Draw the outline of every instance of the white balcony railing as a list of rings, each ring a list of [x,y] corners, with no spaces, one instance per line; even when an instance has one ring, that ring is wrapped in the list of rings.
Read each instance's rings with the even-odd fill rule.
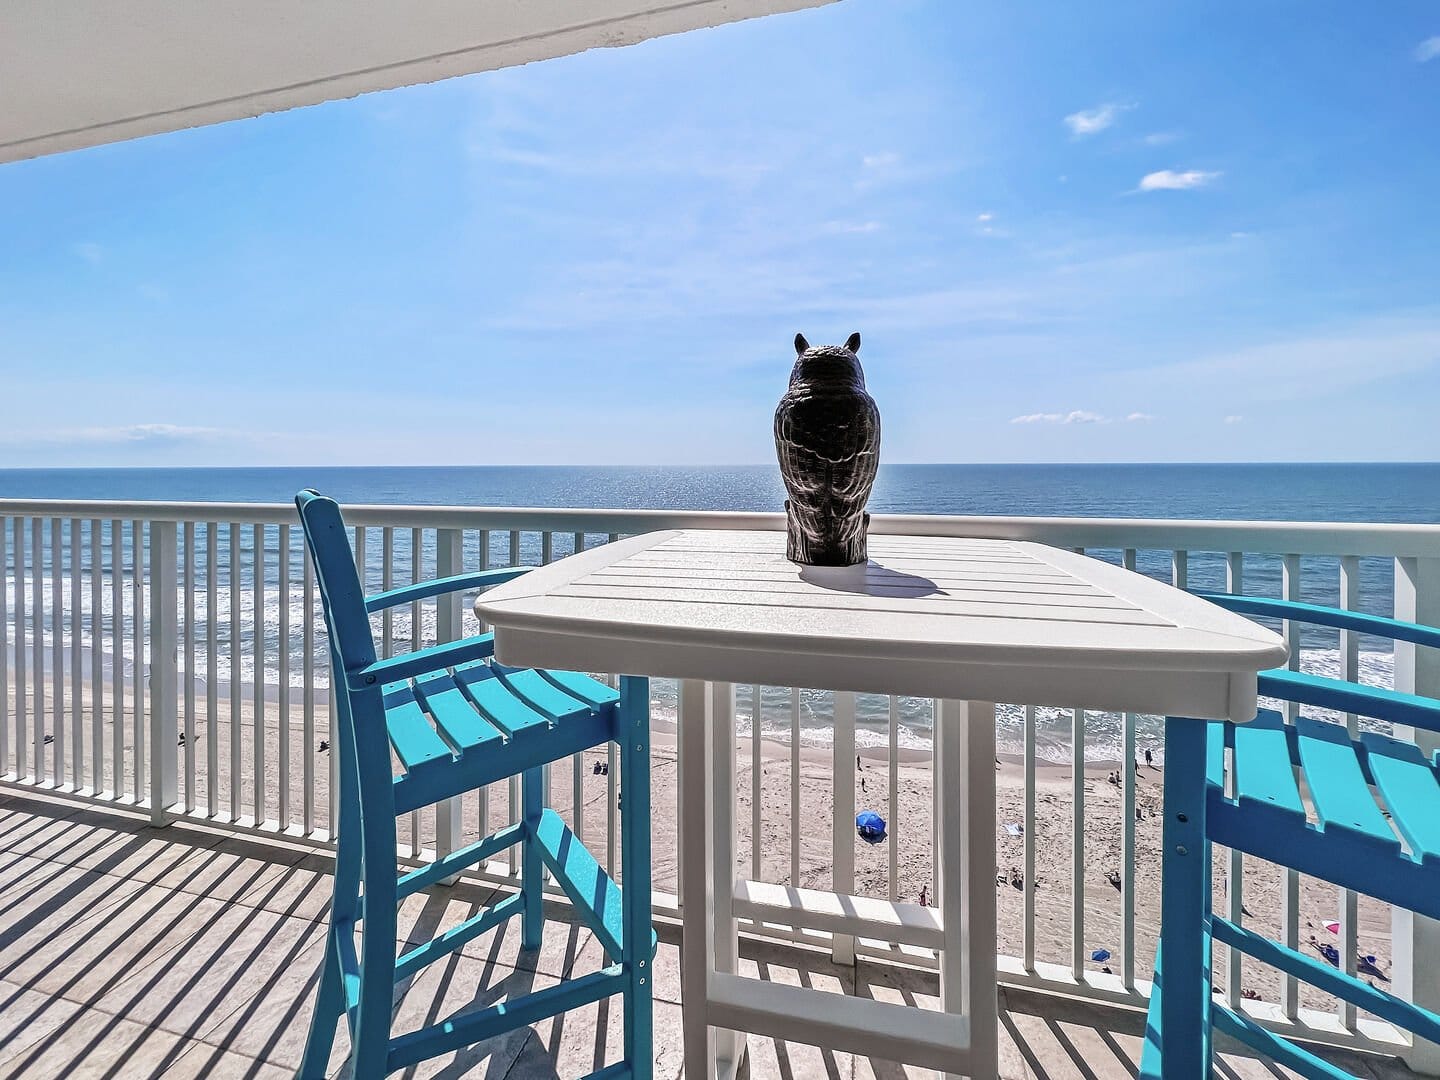
[[[0,773],[8,784],[147,809],[157,826],[181,818],[327,844],[334,816],[328,663],[313,577],[290,505],[0,501]],[[1155,773],[1127,767],[1150,743],[1155,718],[1049,709],[1003,704],[1001,746],[1013,757],[1014,783],[1002,787],[1000,867],[1020,874],[1023,889],[1000,883],[1002,979],[1115,1001],[1143,1001],[1154,945],[1158,866]],[[776,688],[737,689],[739,798],[750,805],[737,849],[749,879],[829,889],[838,866],[856,894],[907,900],[929,881],[931,823],[937,804],[928,789],[926,729],[934,703]],[[1187,586],[1304,598],[1440,623],[1440,526],[914,516],[875,516],[873,532],[1022,538],[1075,549]],[[346,509],[368,589],[483,567],[541,563],[626,535],[665,527],[783,529],[780,514],[367,506]],[[1353,970],[1358,944],[1390,941],[1396,988],[1426,995],[1423,972],[1440,966],[1435,926],[1285,872],[1259,872],[1228,851],[1217,862],[1216,900],[1233,917],[1294,946],[1333,920],[1342,963]],[[1395,1050],[1394,1031],[1281,977],[1221,958],[1221,984],[1229,1001],[1265,1022],[1328,1041]],[[1440,656],[1344,633],[1327,638],[1285,625],[1293,662],[1440,695]],[[551,800],[610,865],[618,865],[616,763],[592,756],[550,768]],[[410,818],[401,854],[423,860],[476,838],[516,811],[517,789],[509,784]],[[374,617],[383,648],[401,651],[476,631],[467,598],[440,598]],[[678,914],[676,814],[655,813],[656,915]],[[674,686],[655,679],[657,807],[677,750]],[[892,832],[882,848],[859,847],[848,814],[832,821],[829,806],[850,806],[849,792],[887,818]],[[933,967],[933,953],[860,940],[856,953]],[[747,921],[746,932],[845,948],[823,933]],[[503,881],[516,867],[500,860],[481,875]],[[1100,945],[1112,952],[1107,974],[1089,956]],[[1108,761],[1124,779],[1112,789],[1102,782]]]

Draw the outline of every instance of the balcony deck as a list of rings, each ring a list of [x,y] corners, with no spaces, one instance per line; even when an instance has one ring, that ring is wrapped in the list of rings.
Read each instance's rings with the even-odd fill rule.
[[[139,814],[0,789],[0,1077],[211,1077],[292,1077],[303,1045],[328,900],[330,859],[310,848],[223,833],[185,822],[156,830]],[[1001,1077],[1127,1079],[1135,1075],[1143,1023],[1141,1012],[1041,993],[1002,989],[1000,997]],[[520,954],[517,925],[502,927],[416,977],[398,1002],[401,1028],[418,1025],[598,966],[599,944],[555,906],[539,954]],[[579,1076],[619,1056],[620,1017],[603,1003],[427,1064],[406,1076],[545,1078]],[[742,972],[762,978],[921,1004],[935,1004],[934,974],[863,960],[854,968],[836,967],[823,953],[749,940],[742,945]],[[898,1077],[910,1073],[894,1064],[750,1037],[751,1077]],[[661,925],[656,988],[656,1076],[669,1080],[681,1074],[678,927]],[[488,886],[464,883],[417,896],[401,911],[400,930],[408,941],[468,916],[492,894]],[[1337,1053],[1336,1061],[1362,1078],[1415,1075],[1391,1059]],[[1249,1078],[1289,1075],[1224,1046],[1218,1075]]]

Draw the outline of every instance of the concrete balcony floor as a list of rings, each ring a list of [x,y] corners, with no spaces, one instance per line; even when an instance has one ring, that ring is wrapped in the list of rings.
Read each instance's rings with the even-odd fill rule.
[[[154,830],[138,815],[0,791],[0,1077],[50,1078],[277,1078],[293,1076],[304,1043],[329,898],[329,859],[306,849],[181,824]],[[407,1030],[599,967],[602,951],[590,932],[568,923],[564,906],[554,906],[541,950],[522,954],[513,920],[397,988],[397,1030]],[[1135,1075],[1144,1015],[1037,993],[1001,990],[1001,1076],[1130,1080]],[[606,1002],[422,1065],[404,1076],[524,1080],[580,1076],[620,1056],[619,1005]],[[934,975],[863,962],[856,968],[839,968],[812,951],[749,942],[742,944],[742,971],[751,976],[935,1007]],[[895,1078],[927,1072],[753,1036],[749,1040],[750,1077]],[[656,968],[656,1077],[675,1080],[682,1068],[678,928],[663,926]],[[410,898],[400,916],[400,934],[418,941],[471,915],[493,895],[485,886],[463,884]],[[1226,1048],[1217,1075],[1266,1078],[1290,1074]],[[1362,1077],[1414,1075],[1390,1060],[1343,1055],[1336,1062]],[[332,1064],[339,1071],[345,1042],[343,1028]]]

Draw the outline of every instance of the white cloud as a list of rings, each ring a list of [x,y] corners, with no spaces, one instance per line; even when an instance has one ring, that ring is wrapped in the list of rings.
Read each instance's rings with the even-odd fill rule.
[[[1128,422],[1150,422],[1155,418],[1150,414],[1136,411],[1129,414],[1124,419]]]
[[[1074,137],[1079,138],[1096,134],[1112,126],[1122,111],[1131,107],[1115,103],[1106,103],[1091,109],[1078,111],[1066,116],[1063,121]]]
[[[82,242],[73,245],[73,251],[79,257],[92,265],[100,263],[104,257],[104,250],[100,244],[92,242]]]
[[[976,220],[982,223],[989,222],[994,219],[994,214],[991,212],[983,212],[977,215]]]
[[[1182,136],[1177,132],[1157,132],[1145,135],[1142,140],[1145,145],[1152,146],[1168,145],[1179,140]]]
[[[1252,235],[1246,231],[1232,231],[1230,234],[1230,239],[1241,240],[1249,238]]]
[[[1223,175],[1217,171],[1192,170],[1181,172],[1162,170],[1148,174],[1141,179],[1137,190],[1143,192],[1166,190],[1188,190],[1208,185]]]
[[[883,152],[863,156],[862,165],[868,169],[880,169],[887,168],[897,165],[900,160],[899,155],[893,152]]]
[[[1224,417],[1223,423],[1227,425],[1235,425],[1243,422],[1244,416],[1236,414],[1232,414]]]
[[[1087,410],[1073,410],[1068,412],[1036,413],[1013,417],[1010,424],[1034,424],[1038,423],[1071,425],[1072,424],[1101,424],[1110,422],[1103,415]]]
[[[1440,57],[1440,35],[1435,35],[1421,42],[1416,48],[1414,54],[1417,61],[1423,63]]]

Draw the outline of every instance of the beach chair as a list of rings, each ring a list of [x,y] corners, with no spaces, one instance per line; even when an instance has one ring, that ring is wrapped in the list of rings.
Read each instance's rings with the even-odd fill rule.
[[[1211,1077],[1211,1030],[1219,1030],[1305,1077],[1335,1078],[1349,1075],[1302,1047],[1223,1005],[1212,996],[1211,949],[1224,944],[1429,1041],[1440,1043],[1440,1016],[1351,975],[1320,956],[1294,951],[1211,911],[1211,844],[1218,844],[1440,920],[1440,757],[1425,754],[1412,742],[1371,731],[1351,735],[1344,714],[1440,733],[1440,700],[1280,668],[1259,674],[1259,695],[1299,705],[1294,723],[1266,708],[1245,725],[1167,718],[1162,920],[1141,1068],[1143,1080],[1198,1080]],[[1354,612],[1302,603],[1225,594],[1201,594],[1229,610],[1379,636],[1419,646],[1440,647],[1440,629]],[[1335,720],[1306,715],[1308,710],[1329,710]],[[1201,761],[1205,770],[1181,765]]]
[[[486,570],[402,587],[365,597],[339,508],[333,500],[305,490],[295,498],[320,589],[331,648],[339,783],[339,829],[333,900],[317,999],[300,1074],[302,1080],[324,1077],[340,1017],[348,1022],[352,1048],[348,1076],[368,1080],[614,995],[623,996],[624,1059],[593,1074],[606,1080],[648,1080],[652,1070],[652,964],[655,942],[650,920],[649,765],[648,679],[624,678],[618,692],[579,674],[515,669],[491,662],[492,636],[479,636],[377,659],[369,615],[384,609],[463,590],[473,591],[515,578],[524,568]],[[391,1031],[394,985],[514,916],[521,917],[521,948],[537,949],[542,935],[542,868],[548,870],[605,949],[609,967],[396,1037]],[[621,812],[622,892],[555,812],[541,805],[545,764],[612,741],[619,744],[624,799]],[[398,873],[395,820],[402,815],[517,775],[522,777],[523,820],[406,874]],[[521,888],[436,939],[396,952],[396,908],[404,899],[516,844],[521,847]]]

